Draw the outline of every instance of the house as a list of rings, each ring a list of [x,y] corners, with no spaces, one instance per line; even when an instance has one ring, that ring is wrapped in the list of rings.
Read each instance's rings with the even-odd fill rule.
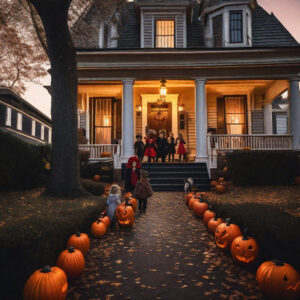
[[[91,149],[95,149],[97,144],[113,144],[116,140],[120,141],[119,150],[111,149],[115,153],[119,153],[120,161],[125,162],[133,153],[133,145],[136,133],[145,136],[145,127],[158,130],[163,129],[176,135],[181,132],[186,140],[190,161],[207,164],[208,170],[216,167],[216,157],[219,152],[245,148],[270,150],[279,149],[291,149],[300,150],[300,100],[299,89],[300,67],[300,48],[298,43],[273,14],[268,14],[255,0],[220,0],[200,1],[178,0],[138,0],[129,2],[108,22],[102,21],[93,8],[84,13],[74,26],[75,30],[85,23],[90,25],[88,34],[74,34],[73,37],[77,50],[79,84],[78,89],[78,108],[81,127],[85,128]]]
[[[15,93],[9,88],[4,87],[0,87],[0,130],[3,131],[8,132],[18,137],[27,142],[34,143],[51,143],[51,139],[52,131],[51,126],[51,121],[48,117],[25,100]]]

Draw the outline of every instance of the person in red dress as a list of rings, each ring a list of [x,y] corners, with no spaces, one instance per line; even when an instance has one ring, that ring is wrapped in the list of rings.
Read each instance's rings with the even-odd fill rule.
[[[154,162],[155,161],[156,153],[156,144],[155,140],[154,135],[155,134],[151,133],[145,138],[146,140],[145,148],[146,148],[144,155],[148,157],[148,163],[152,162],[151,161],[152,158]]]
[[[127,192],[131,192],[134,190],[137,183],[140,178],[140,171],[141,165],[139,159],[135,156],[131,157],[130,157],[127,164],[126,165],[127,171],[126,169],[125,186],[125,191]]]
[[[180,162],[183,154],[183,159],[186,160],[186,154],[187,152],[184,145],[186,144],[185,140],[183,138],[182,133],[179,133],[179,135],[176,140],[176,144],[178,144],[177,153],[178,155],[179,153],[179,160]]]

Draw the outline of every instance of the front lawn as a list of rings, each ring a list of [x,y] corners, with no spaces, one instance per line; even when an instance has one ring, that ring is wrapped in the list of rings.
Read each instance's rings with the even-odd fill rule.
[[[106,198],[98,196],[86,196],[82,198],[68,200],[45,197],[41,196],[44,188],[38,188],[29,191],[7,192],[0,192],[0,268],[1,294],[7,295],[7,299],[18,299],[21,294],[25,281],[32,272],[46,264],[55,265],[58,254],[66,247],[67,240],[70,235],[78,230],[89,234],[91,222],[97,218],[105,206]]]
[[[300,186],[265,186],[243,187],[238,187],[230,185],[228,191],[224,194],[219,195],[212,192],[209,193],[209,204],[213,205],[216,212],[224,218],[230,217],[233,223],[239,225],[241,229],[249,226],[249,234],[256,238],[260,247],[260,261],[276,258],[283,260],[293,265],[296,269],[300,270],[300,236],[299,232],[300,228]]]

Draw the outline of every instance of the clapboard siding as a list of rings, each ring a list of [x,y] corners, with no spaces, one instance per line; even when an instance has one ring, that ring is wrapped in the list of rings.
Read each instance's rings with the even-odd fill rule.
[[[79,128],[83,128],[86,129],[86,114],[85,112],[83,113],[79,113]]]
[[[255,110],[251,112],[252,124],[252,134],[264,134],[264,115],[263,110]]]
[[[207,114],[208,124],[208,128],[212,128],[216,129],[217,127],[217,95],[208,95],[207,98]]]
[[[142,123],[142,115],[138,116],[136,116],[136,135],[138,134],[142,136],[143,136]]]

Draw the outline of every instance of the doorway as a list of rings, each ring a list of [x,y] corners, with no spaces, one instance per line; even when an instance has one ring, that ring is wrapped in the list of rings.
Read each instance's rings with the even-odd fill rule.
[[[150,129],[154,129],[158,134],[160,130],[165,130],[167,135],[172,131],[172,104],[170,103],[165,103],[161,105],[157,105],[156,103],[148,103],[148,107],[147,112],[148,110],[147,120],[148,128]]]

